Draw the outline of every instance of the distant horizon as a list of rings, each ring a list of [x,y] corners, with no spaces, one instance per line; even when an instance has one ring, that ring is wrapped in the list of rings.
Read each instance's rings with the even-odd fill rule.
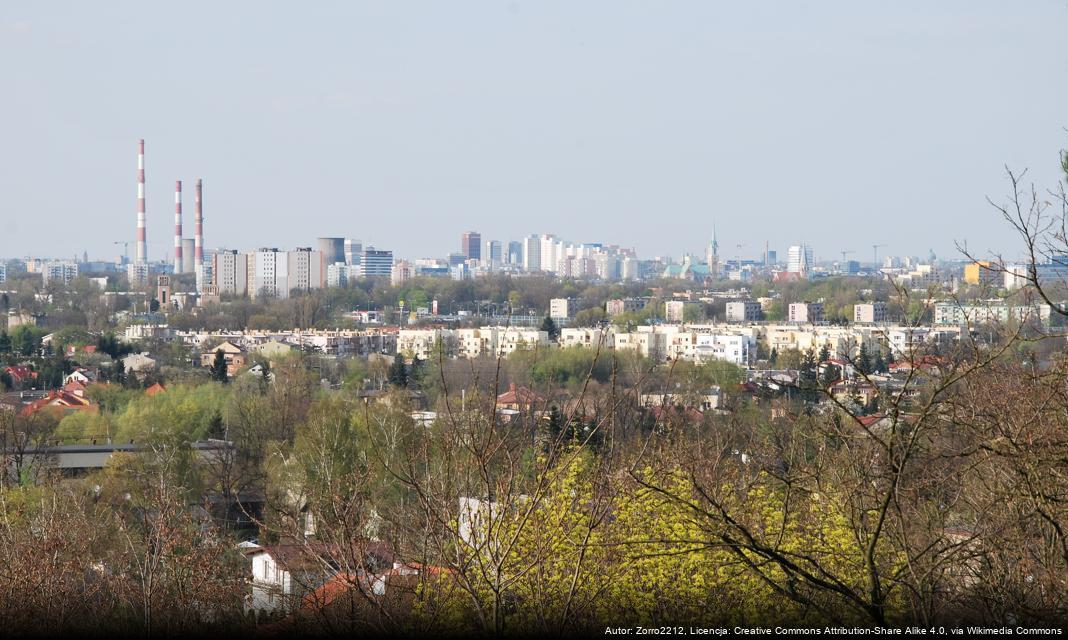
[[[0,256],[115,258],[135,236],[137,139],[146,139],[148,255],[153,261],[172,254],[174,181],[204,179],[205,247],[314,246],[317,236],[353,237],[394,252],[398,258],[443,257],[459,248],[461,233],[472,229],[505,242],[548,231],[572,242],[601,242],[635,249],[640,259],[703,253],[715,226],[723,257],[758,255],[766,239],[781,256],[791,244],[809,243],[819,260],[834,261],[843,249],[865,264],[875,243],[881,255],[956,257],[956,241],[980,255],[1018,252],[1017,240],[987,200],[1006,196],[1005,165],[1028,176],[1041,191],[1059,184],[1058,153],[1068,145],[1060,45],[1068,20],[1068,5],[1045,0],[1016,7],[984,2],[908,3],[874,7],[839,1],[806,8],[785,2],[723,7],[687,0],[656,7],[606,2],[413,4],[321,3],[308,7],[239,2],[219,6],[194,1],[173,12],[123,0],[105,5],[13,3],[0,8],[0,62],[12,89],[0,117],[13,125],[0,154]],[[184,225],[192,238],[192,193],[187,187]]]

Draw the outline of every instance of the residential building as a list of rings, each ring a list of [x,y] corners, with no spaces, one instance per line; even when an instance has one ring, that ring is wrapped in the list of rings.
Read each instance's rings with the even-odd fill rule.
[[[131,288],[139,288],[148,286],[149,278],[149,265],[146,263],[129,263],[126,268],[128,281]]]
[[[996,299],[970,304],[961,304],[955,301],[938,302],[934,306],[934,324],[941,326],[957,326],[987,324],[987,323],[1004,324],[1009,322],[1036,321],[1044,326],[1049,326],[1051,315],[1051,307],[1047,304],[1028,304],[1010,305]]]
[[[282,297],[288,297],[291,291],[307,292],[313,289],[321,289],[325,283],[324,254],[319,251],[314,251],[310,248],[299,248],[294,251],[287,252],[287,281],[284,289],[285,293]],[[335,244],[342,245],[341,239],[337,237]]]
[[[261,248],[247,255],[248,265],[249,295],[254,298],[266,297],[271,298],[288,298],[288,273],[289,263],[287,253],[276,248]]]
[[[247,364],[247,355],[245,350],[239,346],[229,341],[225,341],[212,349],[202,353],[200,358],[202,367],[210,367],[214,365],[215,359],[217,353],[222,353],[227,366],[227,374],[232,375]]]
[[[336,262],[326,266],[326,283],[327,287],[343,287],[347,286],[351,267],[344,262]]]
[[[69,261],[54,261],[44,264],[41,271],[43,279],[43,283],[46,287],[51,284],[66,286],[74,279],[78,277],[79,271],[79,267],[77,263]]]
[[[666,321],[669,323],[681,323],[684,321],[685,303],[684,301],[676,300],[670,300],[665,303],[665,311]]]
[[[0,283],[6,282],[7,266],[5,262],[0,262]]]
[[[762,315],[762,311],[760,302],[753,300],[746,300],[742,301],[735,301],[726,303],[726,321],[730,323],[739,322],[749,322],[761,320]]]
[[[964,266],[964,283],[975,285],[986,286],[996,286],[999,282],[999,268],[997,264],[987,261],[976,261]]]
[[[549,316],[554,320],[566,320],[573,317],[577,310],[577,301],[572,298],[554,298],[550,300]]]
[[[400,260],[393,265],[391,275],[391,286],[398,286],[411,279],[415,274],[415,267],[409,262],[405,260]]]
[[[223,249],[216,251],[212,257],[211,269],[214,285],[218,287],[218,293],[222,295],[245,296],[248,292],[248,266],[249,262],[247,256],[236,251]]]
[[[792,323],[817,323],[823,321],[823,304],[818,302],[799,302],[799,303],[790,303],[788,320]]]
[[[645,308],[648,301],[643,298],[628,298],[622,299],[607,300],[606,304],[606,316],[610,318],[624,313],[628,313],[640,311]]]
[[[532,235],[522,240],[523,248],[523,260],[522,265],[524,270],[530,272],[541,270],[541,243],[540,238],[536,235]]]
[[[595,349],[600,348],[605,350],[614,348],[613,332],[611,328],[569,328],[560,329],[559,345],[563,348],[580,346]]]
[[[859,303],[854,305],[854,323],[863,324],[880,324],[887,321],[887,306],[885,302],[879,301],[869,303]]]

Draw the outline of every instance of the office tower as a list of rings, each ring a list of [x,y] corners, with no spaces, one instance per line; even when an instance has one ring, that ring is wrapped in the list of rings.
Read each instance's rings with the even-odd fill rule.
[[[461,240],[461,251],[467,259],[473,259],[477,260],[481,259],[481,236],[479,232],[471,231],[463,234]]]

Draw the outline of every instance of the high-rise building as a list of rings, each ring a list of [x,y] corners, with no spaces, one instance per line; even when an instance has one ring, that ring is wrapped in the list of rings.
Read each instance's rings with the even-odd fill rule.
[[[79,270],[78,263],[71,261],[63,262],[49,262],[44,265],[41,271],[43,278],[43,284],[47,286],[51,284],[69,285],[72,280],[78,277]]]
[[[494,240],[486,242],[486,254],[489,264],[494,265],[498,265],[502,263],[502,242]]]
[[[363,250],[362,240],[347,238],[344,242],[344,257],[345,263],[351,266],[358,266]]]
[[[792,273],[797,273],[806,276],[811,271],[813,264],[813,250],[807,245],[803,244],[789,247],[788,256],[788,271]]]
[[[531,235],[523,240],[523,252],[522,265],[524,270],[529,271],[537,271],[541,269],[541,243],[540,238],[536,235]]]
[[[463,234],[461,241],[461,251],[468,259],[481,260],[481,236],[479,232],[471,231]]]
[[[0,262],[0,283],[6,282],[6,268],[7,268],[5,263]]]
[[[372,246],[366,248],[361,255],[360,274],[365,277],[374,277],[381,276],[390,277],[392,273],[393,261],[393,252],[388,250],[377,250]]]
[[[235,250],[223,250],[215,251],[211,258],[211,266],[212,282],[219,294],[242,296],[246,295],[248,286],[248,260],[246,255],[239,253]]]
[[[294,290],[305,291],[322,288],[325,283],[325,271],[323,267],[324,257],[321,251],[314,251],[310,248],[299,248],[294,251],[287,252],[287,283],[284,289],[285,293],[282,297],[288,297],[289,292]]]
[[[345,251],[346,239],[338,237],[321,237],[317,239],[319,252],[322,254],[324,264],[328,265],[345,260]]]
[[[249,293],[253,298],[264,297],[288,298],[288,270],[289,264],[287,252],[280,251],[276,248],[261,248],[248,254]]]
[[[523,243],[518,241],[509,241],[507,253],[507,263],[514,265],[522,265],[523,261]]]

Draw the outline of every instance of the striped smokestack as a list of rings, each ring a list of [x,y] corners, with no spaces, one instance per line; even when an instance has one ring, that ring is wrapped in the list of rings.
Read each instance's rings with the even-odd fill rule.
[[[136,261],[140,264],[147,263],[146,219],[145,190],[144,150],[145,144],[142,138],[139,142],[138,165],[138,201],[137,224]]]
[[[180,273],[183,271],[182,248],[182,182],[178,180],[175,187],[175,227],[174,250],[174,273]]]
[[[202,199],[202,180],[198,178],[195,184],[195,220],[194,253],[194,263],[196,267],[200,267],[203,263],[203,222]]]

